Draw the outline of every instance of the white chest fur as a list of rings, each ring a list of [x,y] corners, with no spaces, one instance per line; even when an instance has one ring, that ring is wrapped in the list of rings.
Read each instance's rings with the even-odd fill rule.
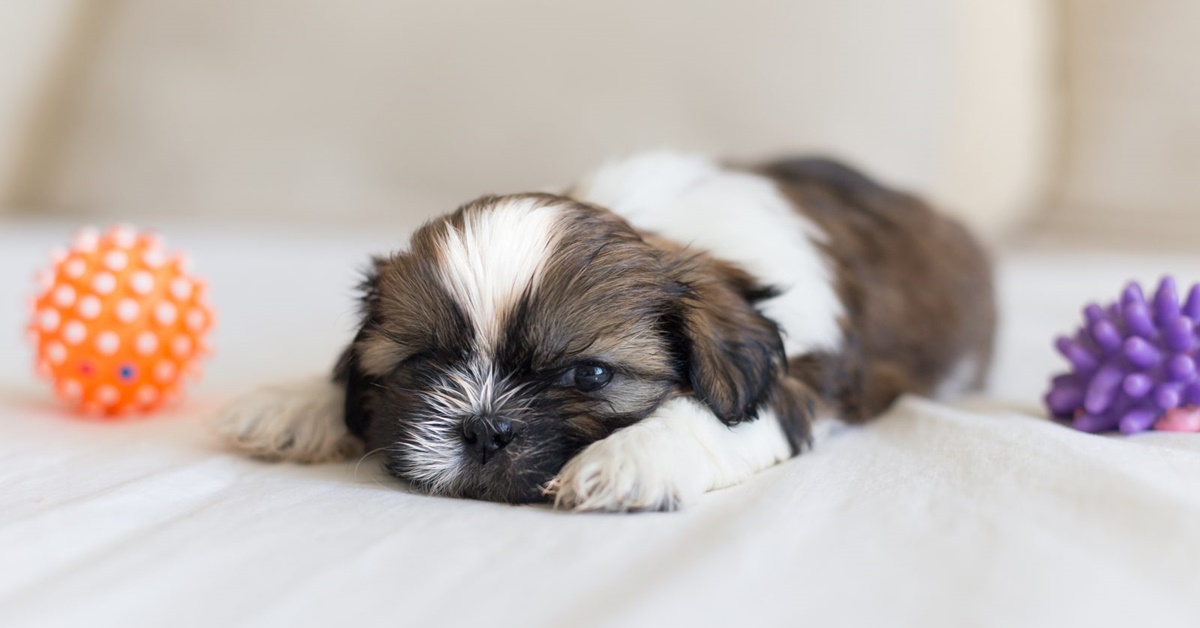
[[[708,251],[722,259],[737,263],[764,282],[780,289],[782,294],[762,304],[763,313],[777,322],[785,332],[785,348],[789,356],[816,350],[837,350],[843,341],[839,323],[844,308],[834,289],[832,271],[819,246],[827,237],[818,227],[795,210],[770,179],[750,173],[726,169],[703,157],[657,152],[612,163],[597,170],[574,189],[576,198],[612,209],[640,229],[655,232],[676,242]]]

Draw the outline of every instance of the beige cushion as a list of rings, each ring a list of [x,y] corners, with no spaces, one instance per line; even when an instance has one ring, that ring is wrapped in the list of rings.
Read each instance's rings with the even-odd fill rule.
[[[533,0],[501,2],[343,0],[332,4],[286,0],[126,0],[112,6],[66,136],[44,178],[41,194],[47,204],[89,212],[170,213],[211,217],[278,216],[322,220],[398,213],[426,215],[441,212],[475,195],[563,184],[606,157],[644,149],[674,147],[740,157],[823,150],[845,157],[893,182],[934,196],[987,229],[1008,225],[1036,198],[1046,139],[1043,7],[1037,0],[1004,2],[756,0],[736,3],[701,3],[684,0],[549,3]]]
[[[1148,235],[1168,237],[1174,233],[1195,234],[1200,222],[1200,68],[1200,3],[1183,0],[1067,0],[1067,119],[1062,204],[1078,228],[1121,232],[1140,231]]]
[[[52,133],[48,127],[52,122],[55,97],[61,97],[59,79],[70,73],[67,61],[74,41],[79,35],[79,23],[85,0],[39,0],[0,2],[0,213],[23,200],[32,166],[39,153],[38,140],[47,140]]]

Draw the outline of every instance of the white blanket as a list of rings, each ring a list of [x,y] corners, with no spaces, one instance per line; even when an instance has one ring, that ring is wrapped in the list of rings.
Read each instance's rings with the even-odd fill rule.
[[[371,462],[307,467],[264,464],[225,453],[202,423],[217,405],[257,383],[326,370],[354,326],[350,286],[366,254],[403,238],[395,234],[231,236],[176,228],[167,236],[193,250],[199,272],[210,279],[219,313],[218,358],[210,362],[208,378],[181,407],[150,419],[108,423],[80,420],[60,410],[31,374],[29,352],[19,341],[29,274],[66,232],[60,226],[0,224],[0,383],[0,626],[296,626],[300,625],[633,626],[1195,626],[1200,624],[1200,436],[1154,433],[1128,438],[1080,434],[1040,418],[1037,399],[1058,362],[1050,350],[1051,337],[1074,326],[1084,299],[1114,296],[1127,276],[1151,280],[1162,270],[1200,279],[1200,259],[1009,252],[1000,264],[1005,321],[990,397],[950,406],[909,398],[871,426],[843,430],[818,450],[757,476],[750,483],[713,493],[680,514],[570,515],[535,506],[519,507],[412,495]]]

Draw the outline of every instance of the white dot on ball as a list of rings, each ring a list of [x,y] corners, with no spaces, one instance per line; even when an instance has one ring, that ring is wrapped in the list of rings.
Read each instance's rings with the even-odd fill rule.
[[[78,345],[86,339],[87,332],[85,326],[79,321],[73,320],[68,322],[63,326],[62,333],[63,340],[70,345]]]
[[[61,342],[53,341],[48,343],[46,349],[46,354],[50,362],[55,365],[59,365],[65,362],[67,355],[67,351],[64,345]]]
[[[156,322],[161,325],[166,326],[174,324],[178,316],[177,308],[171,303],[167,302],[160,302],[155,306],[154,315]]]
[[[161,235],[156,232],[145,232],[140,238],[141,241],[146,249],[162,249],[165,247],[165,243]]]
[[[142,295],[150,294],[154,287],[154,278],[152,274],[146,271],[137,271],[132,277],[131,282],[131,286],[135,293]]]
[[[36,370],[38,377],[45,379],[49,379],[53,377],[53,372],[49,362],[45,360],[41,360],[37,363]]]
[[[42,269],[35,274],[35,280],[42,291],[46,291],[53,287],[54,283],[54,275],[50,270]]]
[[[124,248],[129,248],[135,245],[137,240],[137,235],[135,230],[129,225],[117,225],[110,229],[108,236],[117,246]]]
[[[83,259],[77,258],[72,258],[65,263],[63,268],[65,273],[69,278],[76,279],[80,278],[86,271],[86,263]]]
[[[205,323],[205,317],[203,312],[198,309],[191,309],[186,316],[186,323],[189,329],[196,331],[200,331],[203,327]]]
[[[106,253],[104,257],[104,265],[114,272],[119,272],[125,269],[129,263],[128,254],[120,250],[113,250]]]
[[[145,265],[150,268],[155,269],[162,267],[166,262],[166,256],[162,250],[156,248],[152,248],[143,252],[142,256],[142,260]]]
[[[118,402],[120,397],[119,392],[116,388],[110,385],[103,385],[96,389],[95,396],[97,402],[104,406],[110,406],[114,405]]]
[[[76,291],[71,285],[60,285],[54,290],[53,297],[55,303],[61,307],[69,307],[74,304],[76,297]]]
[[[135,348],[139,354],[148,355],[154,352],[158,349],[159,343],[157,336],[153,332],[143,331],[135,338]]]
[[[139,304],[133,299],[126,298],[118,302],[115,312],[118,320],[124,323],[131,323],[138,317],[140,310]]]
[[[190,274],[193,269],[192,261],[190,256],[184,253],[177,254],[176,263],[177,269],[184,273]]]
[[[101,354],[108,355],[114,354],[119,348],[120,342],[119,337],[115,332],[109,331],[104,331],[97,336],[96,343],[96,348]]]
[[[177,373],[177,369],[173,363],[166,361],[162,361],[157,364],[154,369],[154,376],[156,380],[162,383],[168,383],[172,381]]]
[[[169,288],[174,299],[181,300],[186,300],[191,296],[193,286],[191,282],[185,278],[181,277],[177,277],[171,280]]]
[[[139,388],[136,394],[137,402],[143,405],[150,405],[157,401],[159,396],[157,390],[151,386],[146,385]]]
[[[102,305],[100,299],[93,295],[85,295],[79,302],[77,309],[79,313],[83,318],[88,320],[96,318],[101,313]]]
[[[47,332],[52,332],[57,329],[61,321],[60,313],[56,310],[51,308],[45,308],[38,314],[38,322],[41,329]]]
[[[50,250],[50,257],[53,264],[56,265],[60,264],[67,258],[68,252],[61,247],[55,247]]]
[[[99,295],[109,295],[116,287],[116,280],[115,276],[107,272],[100,272],[93,278],[92,287]]]
[[[178,336],[173,339],[171,344],[173,353],[177,356],[183,358],[189,356],[192,350],[193,344],[190,338],[186,336]]]
[[[89,227],[80,230],[76,233],[72,243],[73,247],[83,252],[90,252],[95,250],[97,246],[99,238],[99,233],[97,229]]]
[[[68,398],[77,399],[82,395],[82,386],[77,380],[67,379],[62,382],[62,391]]]

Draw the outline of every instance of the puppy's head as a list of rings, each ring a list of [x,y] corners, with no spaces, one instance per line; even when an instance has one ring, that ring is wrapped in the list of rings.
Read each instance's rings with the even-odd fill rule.
[[[767,295],[750,277],[735,268],[643,236],[608,211],[555,195],[523,195],[483,198],[415,232],[408,251],[377,260],[364,285],[362,328],[339,364],[339,376],[346,384],[346,422],[371,450],[383,450],[389,471],[429,493],[514,502],[541,500],[543,486],[581,448],[647,416],[668,396],[688,391],[705,401],[722,420],[731,423],[750,418],[770,394],[774,373],[781,363],[781,344],[777,327],[754,310],[753,301]]]

